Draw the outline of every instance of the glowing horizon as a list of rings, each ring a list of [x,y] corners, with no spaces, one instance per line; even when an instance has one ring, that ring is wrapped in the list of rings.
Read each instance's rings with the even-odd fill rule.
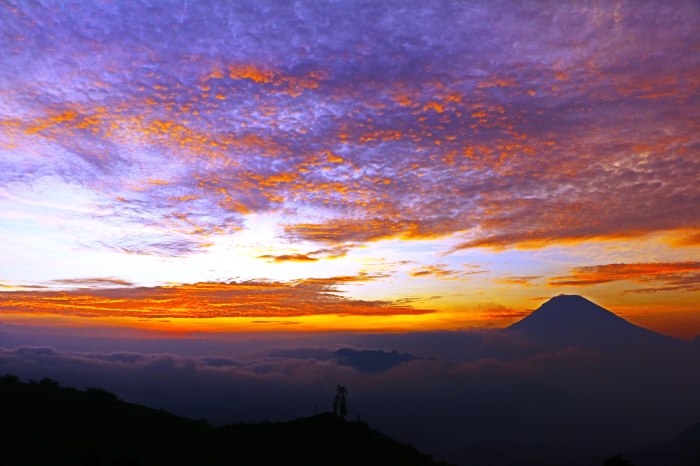
[[[59,319],[63,325],[106,325],[162,331],[413,331],[505,326],[550,297],[562,293],[584,295],[640,325],[687,339],[700,334],[700,198],[698,145],[700,12],[696,3],[679,1],[674,8],[626,1],[541,6],[509,2],[399,3],[241,2],[218,8],[205,2],[143,2],[139,4],[66,2],[49,6],[1,3],[0,124],[0,321],[18,324]]]

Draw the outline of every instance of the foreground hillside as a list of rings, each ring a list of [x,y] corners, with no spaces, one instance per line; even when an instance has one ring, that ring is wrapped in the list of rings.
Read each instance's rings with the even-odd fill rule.
[[[688,427],[669,441],[634,452],[631,452],[627,455],[632,459],[635,466],[700,466],[700,421]]]
[[[215,428],[203,421],[195,421],[119,400],[111,393],[98,389],[79,390],[59,387],[55,382],[45,379],[37,383],[23,383],[11,376],[0,377],[0,436],[2,447],[2,464],[7,466],[64,465],[104,466],[201,465],[211,466],[240,464],[249,465],[404,465],[427,466],[440,464],[428,457],[373,430],[362,422],[347,422],[336,416],[325,414],[283,423],[269,423],[238,425]]]

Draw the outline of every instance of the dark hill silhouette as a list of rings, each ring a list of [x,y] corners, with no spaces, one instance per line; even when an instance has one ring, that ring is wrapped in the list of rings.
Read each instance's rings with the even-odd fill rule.
[[[549,300],[528,316],[510,326],[507,331],[515,332],[546,346],[574,346],[582,348],[605,349],[628,349],[636,351],[646,348],[654,348],[660,345],[674,346],[684,342],[635,325],[581,296],[575,295],[559,295]]]
[[[697,422],[685,429],[670,441],[632,453],[628,455],[633,461],[636,466],[696,466],[700,465],[700,422]]]
[[[236,464],[249,465],[297,465],[302,466],[349,465],[436,465],[427,455],[422,455],[412,448],[395,441],[371,429],[364,422],[346,422],[342,418],[328,413],[284,423],[267,423],[248,425],[233,425],[222,428],[227,438],[232,439],[233,449],[239,453],[236,457]],[[312,452],[308,445],[313,445]]]
[[[234,425],[216,428],[203,421],[196,421],[119,400],[115,395],[100,389],[79,390],[60,387],[55,381],[44,379],[37,383],[23,383],[13,376],[0,377],[0,463],[7,466],[53,465],[105,466],[208,465],[261,465],[394,465],[434,466],[440,464],[411,447],[395,441],[371,429],[363,422],[347,422],[336,416],[324,414],[288,422]]]

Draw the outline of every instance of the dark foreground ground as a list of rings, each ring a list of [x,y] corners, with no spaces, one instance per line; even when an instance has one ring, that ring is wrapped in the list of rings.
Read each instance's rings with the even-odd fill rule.
[[[54,381],[47,379],[33,383],[23,383],[13,376],[0,377],[0,464],[7,466],[67,465],[76,466],[130,466],[177,465],[199,466],[236,465],[302,465],[306,466],[349,465],[385,466],[390,465],[430,466],[442,464],[408,446],[393,440],[371,429],[364,422],[348,422],[329,413],[282,423],[239,424],[216,428],[203,421],[196,421],[119,400],[115,395],[100,389],[79,390],[61,387]]]
[[[153,466],[160,465],[205,466],[232,465],[374,466],[446,466],[410,446],[395,441],[372,429],[364,422],[348,422],[333,414],[323,414],[287,422],[230,425],[215,428],[204,421],[197,421],[120,400],[110,392],[94,388],[83,391],[59,386],[55,381],[44,379],[38,382],[24,383],[13,376],[0,377],[0,464],[7,466],[67,465],[76,466]],[[608,462],[609,466],[700,466],[700,423],[696,423],[667,442],[635,451],[623,452],[624,462]],[[492,451],[468,462],[469,466],[511,466],[517,463],[499,458],[503,452]],[[568,465],[601,465],[600,459],[572,458]],[[535,464],[524,457],[517,465]]]

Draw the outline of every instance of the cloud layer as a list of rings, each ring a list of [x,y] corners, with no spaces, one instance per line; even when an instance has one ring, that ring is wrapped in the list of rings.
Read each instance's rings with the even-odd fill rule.
[[[406,359],[365,373],[344,363],[342,350],[303,347],[269,351],[256,357],[228,355],[188,357],[171,354],[147,354],[132,352],[76,352],[28,346],[0,350],[0,373],[14,373],[24,378],[52,377],[64,384],[82,387],[98,385],[113,390],[122,398],[217,423],[288,419],[330,409],[336,384],[348,385],[350,417],[360,416],[374,427],[441,457],[472,464],[479,450],[496,448],[490,459],[526,452],[552,455],[610,454],[611,450],[668,438],[698,419],[700,359],[689,343],[676,351],[636,351],[623,354],[592,352],[569,347],[540,353],[525,343],[501,333],[456,332],[443,334],[383,335],[364,336],[381,347],[426,349],[440,352],[443,345],[453,357]],[[355,355],[387,357],[390,353],[354,351]]]
[[[637,283],[653,285],[637,289],[627,290],[627,292],[638,293],[650,293],[662,291],[695,291],[700,290],[700,262],[694,261],[686,262],[642,263],[626,264],[622,263],[588,266],[574,268],[569,276],[555,277],[549,281],[551,286],[587,286],[625,280]]]
[[[365,274],[354,276],[345,276],[299,280],[294,282],[254,281],[214,283],[201,283],[154,287],[102,287],[108,285],[124,284],[118,280],[105,279],[63,280],[64,284],[94,285],[60,291],[46,290],[10,291],[0,294],[0,310],[7,314],[42,315],[55,315],[77,317],[110,318],[117,317],[146,320],[230,318],[279,318],[332,315],[345,316],[378,316],[427,314],[433,311],[388,301],[351,299],[343,297],[337,286],[349,283],[371,281],[382,277]]]
[[[263,3],[145,2],[131,4],[2,4],[2,55],[0,66],[1,183],[20,193],[46,177],[96,193],[102,222],[158,228],[157,236],[133,233],[103,239],[105,246],[136,254],[187,255],[207,248],[213,236],[241,231],[250,213],[276,212],[286,238],[333,245],[391,238],[430,238],[458,233],[460,248],[541,244],[604,237],[623,237],[680,229],[697,236],[700,200],[695,181],[698,165],[698,5],[690,0],[666,4],[630,2],[544,5],[518,2],[443,2],[427,5],[419,2]],[[301,256],[268,257],[272,260],[315,260]]]

